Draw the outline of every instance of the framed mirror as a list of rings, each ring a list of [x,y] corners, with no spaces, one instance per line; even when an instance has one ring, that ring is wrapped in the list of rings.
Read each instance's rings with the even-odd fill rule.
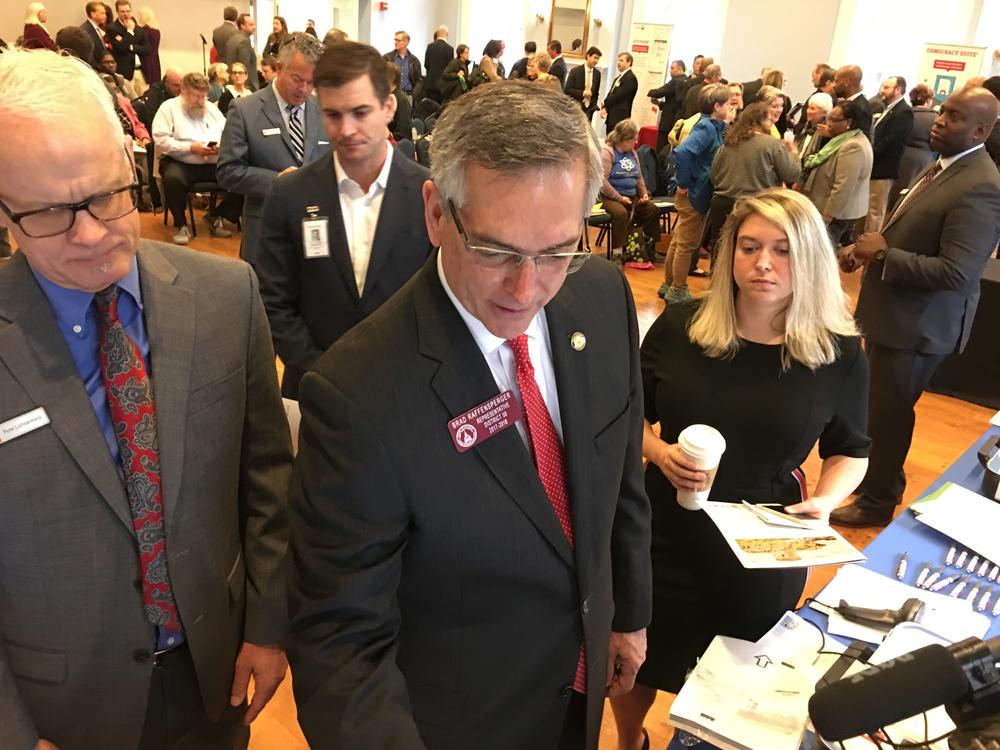
[[[569,58],[583,58],[588,47],[588,35],[590,24],[590,18],[591,0],[552,0],[548,40],[558,39],[562,45],[562,54]],[[573,47],[574,40],[580,40],[580,47],[574,51]]]

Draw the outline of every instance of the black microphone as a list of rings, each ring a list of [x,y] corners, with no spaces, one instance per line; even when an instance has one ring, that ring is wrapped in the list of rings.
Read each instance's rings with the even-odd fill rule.
[[[204,46],[208,44],[206,37],[202,34],[199,33],[199,35]]]
[[[944,704],[954,720],[979,714],[988,702],[992,710],[1000,682],[995,665],[1000,652],[1000,637],[986,642],[976,639],[968,639],[949,647],[929,645],[820,688],[809,700],[809,714],[818,733],[827,740],[840,741],[871,732]]]

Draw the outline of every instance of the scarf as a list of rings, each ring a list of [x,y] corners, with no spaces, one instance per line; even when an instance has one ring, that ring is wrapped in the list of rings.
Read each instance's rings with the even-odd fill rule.
[[[857,129],[851,129],[831,139],[816,153],[806,158],[804,165],[807,169],[812,169],[824,163],[836,154],[840,147],[848,140],[852,138],[861,131]]]

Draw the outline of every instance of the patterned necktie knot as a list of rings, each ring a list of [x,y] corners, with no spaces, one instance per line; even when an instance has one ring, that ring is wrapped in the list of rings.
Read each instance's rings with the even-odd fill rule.
[[[506,341],[514,355],[517,370],[533,375],[534,371],[531,361],[528,346],[528,338],[526,334],[522,334],[514,338]]]
[[[96,293],[94,297],[94,305],[102,321],[105,325],[109,325],[118,319],[117,302],[120,290],[118,286],[113,284]]]

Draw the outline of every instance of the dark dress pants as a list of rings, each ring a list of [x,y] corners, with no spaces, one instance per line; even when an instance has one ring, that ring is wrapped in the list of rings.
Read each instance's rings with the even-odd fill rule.
[[[586,724],[587,702],[586,695],[573,691],[569,701],[559,742],[558,750],[582,750],[586,744]]]
[[[206,715],[193,663],[186,645],[156,658],[142,737],[139,744],[139,750],[246,750],[251,733],[241,720],[247,708],[246,702],[237,707],[227,707],[219,722],[212,722]]]
[[[866,348],[870,368],[869,419],[868,429],[872,442],[868,471],[860,489],[862,496],[858,502],[866,508],[876,509],[890,516],[895,505],[901,501],[906,482],[903,466],[911,444],[915,418],[914,407],[938,366],[947,355],[935,355],[880,346],[867,341]]]
[[[163,180],[166,206],[172,215],[175,228],[186,225],[185,215],[187,203],[187,194],[190,186],[200,182],[216,182],[216,164],[190,164],[166,158],[161,159],[160,172]],[[243,200],[242,196],[236,193],[226,192],[222,201],[210,214],[215,217],[221,217],[234,223],[241,217]]]

